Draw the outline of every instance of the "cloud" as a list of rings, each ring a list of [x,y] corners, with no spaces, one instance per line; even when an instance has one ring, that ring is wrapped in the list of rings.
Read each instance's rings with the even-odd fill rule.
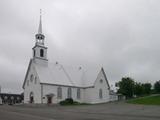
[[[34,36],[36,33],[38,28],[39,14],[39,9],[43,8],[43,30],[46,37],[45,43],[48,47],[48,57],[51,62],[59,61],[63,64],[75,66],[81,65],[87,68],[87,66],[103,66],[106,71],[106,73],[111,84],[113,84],[119,80],[124,76],[132,76],[136,81],[143,82],[154,82],[159,79],[160,66],[159,63],[160,59],[159,55],[160,47],[159,49],[160,39],[159,33],[160,29],[160,16],[159,12],[160,10],[159,6],[160,2],[159,0],[136,0],[132,1],[120,0],[66,0],[23,0],[15,0],[11,1],[7,0],[1,0],[0,3],[0,31],[1,35],[0,40],[1,44],[0,45],[0,83],[3,89],[9,92],[11,91],[22,92],[22,85],[27,68],[29,60],[32,56],[32,48],[34,45],[35,40]]]

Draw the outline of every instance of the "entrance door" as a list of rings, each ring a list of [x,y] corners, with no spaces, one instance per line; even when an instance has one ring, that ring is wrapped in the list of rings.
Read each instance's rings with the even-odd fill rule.
[[[50,96],[47,97],[48,99],[47,103],[50,104],[52,104],[52,97]]]
[[[30,98],[30,103],[33,103],[34,99],[32,95]]]
[[[34,95],[32,91],[30,94],[30,103],[34,103]]]

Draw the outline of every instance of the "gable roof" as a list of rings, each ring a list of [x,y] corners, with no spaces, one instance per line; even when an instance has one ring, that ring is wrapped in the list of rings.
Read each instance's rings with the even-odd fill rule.
[[[47,65],[49,66],[36,64],[34,63],[35,68],[38,75],[41,83],[45,83],[56,84],[61,85],[74,86],[74,85],[71,80],[70,76],[66,73],[62,65],[56,64],[49,64]]]
[[[64,66],[60,64],[56,63],[49,63],[48,61],[48,65],[44,65],[35,63],[32,59],[29,65],[30,66],[32,62],[40,80],[40,83],[52,84],[57,85],[67,86],[82,87],[93,87],[98,75],[100,71],[102,71],[104,75],[108,85],[109,86],[106,75],[105,74],[103,68],[97,67],[92,67],[85,69],[84,69],[81,67],[80,67]],[[28,67],[28,69],[27,72],[29,69]]]
[[[75,86],[85,87],[89,87],[94,86],[94,82],[96,81],[98,74],[100,70],[100,67],[95,68],[89,67],[91,68],[87,68],[85,69],[81,67],[77,67],[65,66],[65,69],[71,77],[71,79]]]
[[[103,67],[102,66],[101,71],[102,71],[106,81],[109,88],[110,90],[110,86],[106,75]]]
[[[22,87],[24,90],[24,86],[26,82],[27,76],[29,72],[32,62],[32,59],[30,59],[28,68],[27,69],[27,70],[24,81]]]

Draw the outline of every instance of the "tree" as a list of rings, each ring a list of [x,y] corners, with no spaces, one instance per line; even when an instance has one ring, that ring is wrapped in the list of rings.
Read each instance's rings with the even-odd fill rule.
[[[143,95],[143,91],[144,91],[141,83],[135,83],[134,89],[134,93],[136,96],[140,96]]]
[[[143,85],[142,83],[143,90],[143,94],[150,94],[151,93],[151,89],[152,85],[149,83],[144,83]]]
[[[156,93],[160,93],[160,80],[156,82],[155,81],[154,88],[154,89]]]
[[[126,96],[127,100],[128,98],[132,98],[134,94],[134,85],[135,83],[133,79],[129,77],[124,77],[120,80],[122,81],[120,81],[116,84],[119,88],[118,91],[118,93],[122,93],[121,94]]]

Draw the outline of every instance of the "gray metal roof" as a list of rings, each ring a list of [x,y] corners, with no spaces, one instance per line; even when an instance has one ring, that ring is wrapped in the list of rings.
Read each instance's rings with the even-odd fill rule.
[[[33,64],[36,70],[41,83],[45,83],[61,85],[70,86],[85,87],[94,86],[94,83],[101,69],[100,67],[95,69],[96,68],[85,69],[85,70],[82,68],[68,66],[64,66],[60,64],[54,63],[48,63],[48,66],[37,64],[35,63]]]

